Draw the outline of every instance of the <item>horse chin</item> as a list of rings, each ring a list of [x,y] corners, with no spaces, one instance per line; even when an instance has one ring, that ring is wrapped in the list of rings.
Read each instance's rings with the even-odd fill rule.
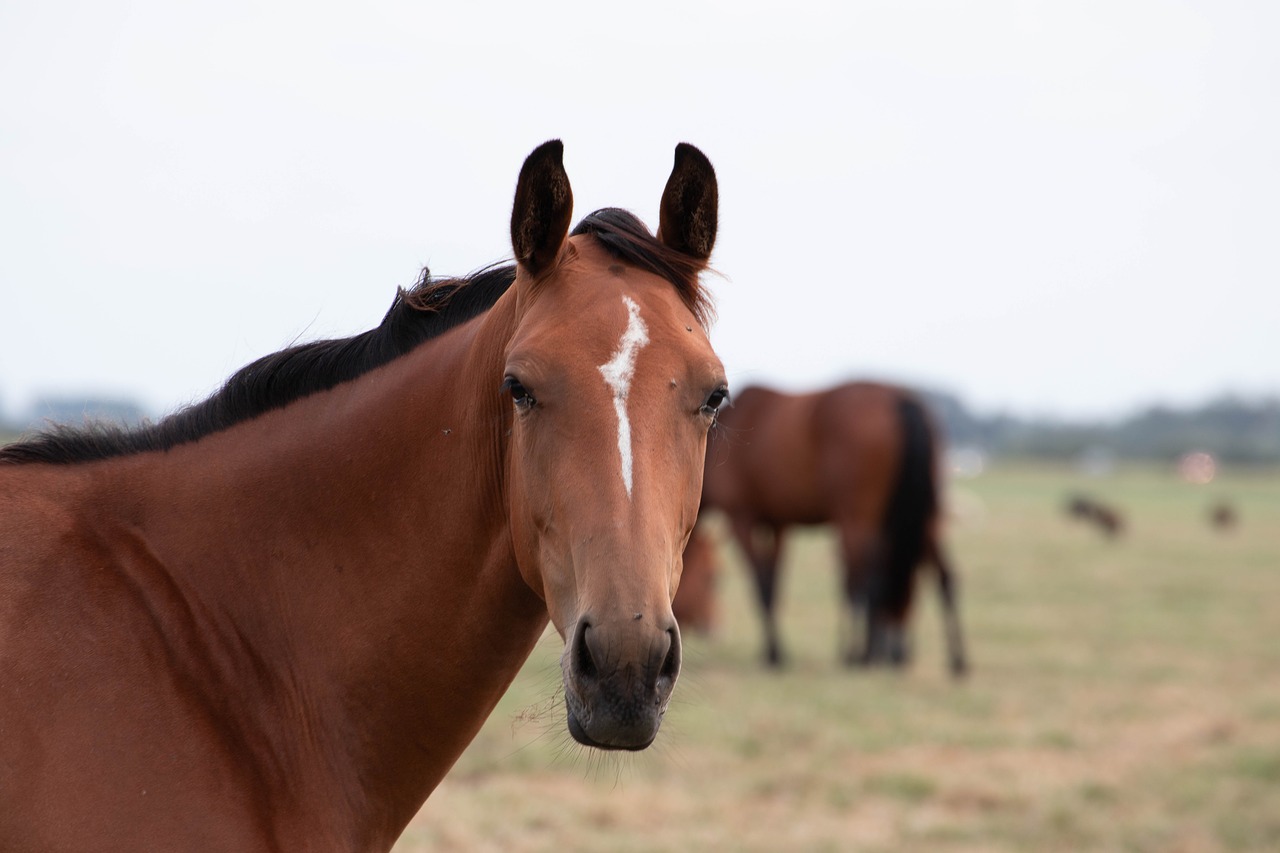
[[[601,725],[597,717],[571,699],[572,693],[566,690],[566,706],[568,731],[575,741],[585,746],[608,751],[622,750],[637,751],[644,750],[656,740],[663,713],[658,713],[652,725],[631,725],[609,724]]]

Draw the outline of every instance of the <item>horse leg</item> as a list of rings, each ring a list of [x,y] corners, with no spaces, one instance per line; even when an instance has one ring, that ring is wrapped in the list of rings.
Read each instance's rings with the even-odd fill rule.
[[[946,634],[950,671],[954,677],[961,677],[966,674],[968,667],[958,612],[957,601],[956,580],[948,557],[935,538],[930,541],[929,554],[938,572],[939,590]]]
[[[859,663],[862,657],[859,647],[858,634],[868,611],[866,588],[846,568],[843,572],[840,581],[839,608],[837,624],[837,658],[847,666],[851,667]]]
[[[770,667],[780,667],[783,661],[776,623],[775,610],[778,562],[781,544],[781,529],[774,525],[757,525],[752,518],[734,518],[732,522],[733,532],[747,556],[751,566],[761,612],[765,639],[765,660]],[[760,541],[759,532],[768,533],[766,541]]]
[[[887,663],[896,668],[903,668],[910,662],[911,652],[905,616],[898,618],[881,618],[879,623],[880,643],[883,658]]]
[[[885,600],[887,596],[884,587],[887,581],[887,560],[883,541],[877,540],[873,546],[867,572],[866,593],[866,639],[862,661],[865,666],[885,664],[898,668],[905,666],[909,659],[909,653],[905,623],[905,613],[890,612],[886,607]]]
[[[907,607],[890,601],[891,596],[886,587],[892,580],[888,574],[891,570],[887,543],[883,537],[873,534],[868,551],[865,588],[866,628],[866,643],[862,661],[864,665],[886,664],[895,668],[903,668],[910,662],[911,652],[907,622]]]
[[[879,629],[876,609],[873,605],[875,598],[875,584],[883,554],[879,537],[874,529],[860,524],[842,524],[840,528],[840,542],[844,574],[844,595],[851,626],[848,643],[843,652],[843,660],[847,666],[871,664],[881,657],[882,633]],[[861,649],[857,648],[855,639],[860,618],[864,626],[865,638]]]
[[[878,659],[895,668],[904,668],[911,660],[911,647],[907,625],[909,601],[907,607],[887,606],[885,600],[887,596],[872,585],[871,609],[874,614],[873,621]],[[878,578],[885,582],[885,562],[881,561]]]

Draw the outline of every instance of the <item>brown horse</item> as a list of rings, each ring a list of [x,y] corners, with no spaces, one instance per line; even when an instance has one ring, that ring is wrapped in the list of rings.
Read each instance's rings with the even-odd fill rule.
[[[1230,532],[1239,524],[1239,514],[1234,504],[1230,500],[1223,499],[1214,503],[1209,509],[1209,522],[1211,527],[1221,532]]]
[[[1073,518],[1080,520],[1097,528],[1108,538],[1116,538],[1124,533],[1125,523],[1123,514],[1116,508],[1084,495],[1076,495],[1069,499],[1067,506],[1067,514]]]
[[[455,280],[430,279],[399,295],[379,327],[353,338],[296,346],[246,366],[209,400],[136,432],[58,430],[0,451],[0,847],[17,850],[386,850],[469,743],[551,620],[566,644],[562,664],[568,730],[581,744],[608,749],[643,749],[655,738],[680,668],[680,637],[670,609],[686,540],[696,518],[707,432],[726,393],[723,370],[704,331],[709,305],[698,280],[716,239],[717,191],[712,165],[695,148],[681,144],[661,202],[657,237],[624,210],[598,210],[569,234],[572,198],[558,140],[535,149],[521,169],[510,222],[516,264]]]
[[[701,507],[723,511],[752,568],[764,622],[767,662],[777,666],[782,660],[775,615],[778,566],[784,531],[789,525],[832,523],[838,532],[844,571],[844,592],[851,618],[865,618],[865,640],[860,650],[852,635],[842,651],[846,663],[903,665],[909,657],[905,623],[912,600],[916,565],[926,560],[937,570],[943,607],[951,672],[961,676],[967,667],[956,605],[955,577],[941,543],[935,437],[921,401],[902,389],[871,383],[851,383],[818,393],[793,395],[759,387],[745,389],[719,416],[719,426],[708,446]]]

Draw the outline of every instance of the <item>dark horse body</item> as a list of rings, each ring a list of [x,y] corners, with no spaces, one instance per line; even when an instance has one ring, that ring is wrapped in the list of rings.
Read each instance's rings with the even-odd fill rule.
[[[655,738],[679,669],[679,635],[670,610],[683,548],[696,516],[706,435],[724,391],[723,371],[703,332],[707,307],[697,279],[710,254],[716,223],[714,172],[698,150],[682,144],[662,201],[658,237],[622,210],[597,211],[569,234],[572,200],[557,141],[531,153],[521,172],[510,222],[516,264],[463,279],[424,281],[398,298],[380,327],[354,338],[303,345],[256,361],[205,402],[141,431],[58,431],[0,450],[0,848],[8,850],[364,851],[388,849],[480,727],[551,620],[565,641],[563,672],[568,729],[584,745],[641,750]]]
[[[823,392],[794,395],[760,387],[746,388],[719,417],[719,426],[708,445],[702,507],[722,510],[751,565],[764,621],[767,660],[776,666],[782,658],[775,617],[779,556],[786,527],[798,524],[832,524],[838,533],[844,573],[843,591],[852,616],[865,617],[866,637],[860,650],[852,634],[843,653],[847,662],[903,664],[908,656],[905,629],[917,565],[925,561],[936,569],[941,590],[952,672],[963,673],[966,664],[955,601],[955,579],[941,542],[936,441],[922,403],[903,389],[872,383],[850,383]]]
[[[1117,538],[1124,533],[1125,525],[1124,516],[1116,507],[1105,504],[1092,497],[1078,494],[1070,499],[1067,506],[1068,515],[1095,527],[1109,538]]]

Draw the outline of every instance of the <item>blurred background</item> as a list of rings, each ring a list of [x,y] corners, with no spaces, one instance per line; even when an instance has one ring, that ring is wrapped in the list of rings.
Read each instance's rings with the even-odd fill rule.
[[[784,674],[760,672],[754,615],[737,552],[723,541],[722,628],[693,640],[668,752],[616,760],[580,755],[566,744],[552,699],[558,638],[551,637],[404,842],[405,849],[672,849],[698,842],[711,849],[1273,849],[1280,846],[1280,581],[1280,252],[1280,51],[1280,6],[1260,2],[740,2],[697,0],[618,6],[559,3],[0,2],[0,438],[52,420],[155,418],[209,394],[240,365],[292,343],[370,329],[422,268],[455,275],[507,258],[511,195],[523,156],[547,138],[563,138],[579,217],[600,206],[626,206],[652,226],[676,142],[696,143],[715,163],[722,193],[713,338],[736,388],[760,382],[800,391],[855,377],[896,380],[925,392],[949,442],[951,527],[973,645],[974,677],[959,687],[943,677],[930,596],[917,619],[920,659],[906,676],[849,673],[836,665],[831,541],[819,528],[790,547],[781,619],[798,661]],[[1109,537],[1066,516],[1066,498],[1086,492],[1125,512],[1126,535]],[[1236,522],[1214,527],[1208,513],[1226,502]]]
[[[977,414],[1089,421],[1123,418],[1148,405],[1197,406],[1229,394],[1253,402],[1280,394],[1280,349],[1277,345],[1280,198],[1280,57],[1273,48],[1280,11],[1263,2],[980,3],[660,2],[625,11],[554,3],[368,4],[356,9],[303,3],[7,3],[0,7],[0,400],[10,422],[43,415],[40,401],[115,401],[152,417],[207,395],[238,366],[296,340],[345,335],[370,328],[424,264],[439,274],[461,274],[510,255],[507,219],[521,159],[545,138],[563,137],[579,217],[602,205],[627,206],[652,225],[675,142],[693,141],[716,163],[722,187],[715,340],[738,386],[757,381],[809,388],[853,375],[885,376],[951,393]]]

